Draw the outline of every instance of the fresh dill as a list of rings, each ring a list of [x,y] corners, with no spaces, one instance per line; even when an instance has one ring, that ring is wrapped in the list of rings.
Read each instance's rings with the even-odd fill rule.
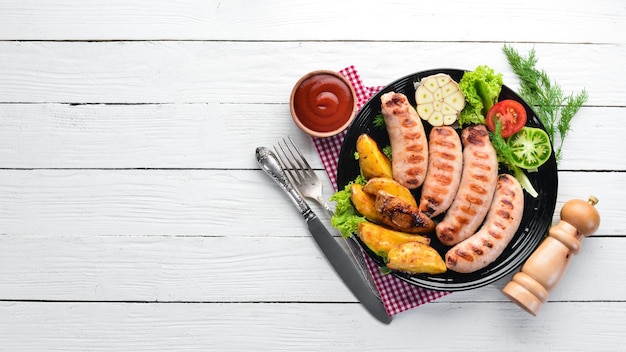
[[[385,128],[386,125],[385,122],[383,114],[382,113],[376,115],[373,120],[373,126],[377,127],[378,128]]]
[[[391,162],[392,158],[392,152],[391,147],[392,146],[388,145],[382,148],[383,155],[384,154]]]
[[[531,49],[526,57],[521,56],[516,50],[508,45],[504,45],[503,50],[512,69],[520,80],[520,88],[519,93],[526,102],[532,106],[536,107],[536,114],[544,126],[552,143],[557,162],[561,159],[564,140],[571,128],[571,120],[587,100],[588,96],[585,89],[575,94],[565,95],[559,84],[550,78],[545,71],[536,68],[537,61],[534,49]],[[558,145],[556,142],[558,136]]]
[[[498,162],[511,170],[514,166],[513,160],[514,160],[513,152],[508,144],[501,134],[502,124],[501,120],[497,119],[495,121],[495,131],[490,133],[490,139],[494,148],[496,151]]]
[[[515,165],[514,160],[513,151],[508,143],[501,135],[502,123],[500,120],[495,120],[495,131],[490,133],[490,139],[495,150],[499,164],[512,172],[514,177],[519,181],[521,186],[533,197],[537,197],[538,193],[534,188],[534,187],[523,170],[519,167]]]

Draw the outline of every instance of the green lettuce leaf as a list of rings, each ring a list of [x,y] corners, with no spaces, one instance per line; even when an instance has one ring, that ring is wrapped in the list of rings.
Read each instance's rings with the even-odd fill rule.
[[[357,212],[350,199],[351,193],[351,185],[355,183],[364,185],[367,181],[360,174],[356,179],[344,187],[344,189],[335,193],[330,197],[330,201],[336,202],[336,208],[334,214],[331,218],[331,225],[336,228],[337,228],[344,238],[351,237],[353,233],[357,233],[358,224],[367,220]]]
[[[489,110],[497,101],[502,88],[503,80],[501,73],[496,73],[488,66],[482,65],[477,67],[474,71],[469,71],[465,73],[459,83],[459,87],[465,96],[466,105],[459,115],[459,122],[460,126],[472,124],[484,124],[486,115]]]

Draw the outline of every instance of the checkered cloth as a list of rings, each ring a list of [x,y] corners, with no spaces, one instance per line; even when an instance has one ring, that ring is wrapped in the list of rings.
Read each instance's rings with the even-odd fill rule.
[[[449,294],[448,292],[435,291],[421,288],[407,283],[391,275],[381,275],[378,265],[366,255],[362,253],[366,260],[369,269],[379,290],[384,305],[388,314],[392,316],[399,313],[413,308]],[[341,146],[346,134],[346,130],[335,136],[327,138],[318,138],[312,137],[315,146],[324,166],[332,185],[337,188],[337,164]],[[356,93],[359,109],[376,93],[383,88],[382,86],[372,87],[368,87],[364,86],[357,71],[353,65],[339,71],[339,72],[350,81],[354,88]]]

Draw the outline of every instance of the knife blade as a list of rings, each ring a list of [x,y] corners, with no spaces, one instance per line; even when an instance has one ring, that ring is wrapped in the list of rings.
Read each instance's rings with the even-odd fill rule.
[[[380,299],[373,292],[361,274],[360,270],[331,234],[283,172],[276,155],[270,149],[259,146],[256,150],[256,159],[262,170],[272,178],[289,197],[307,223],[309,231],[320,249],[326,257],[328,262],[353,294],[370,314],[384,324],[389,324],[392,319],[387,313]]]

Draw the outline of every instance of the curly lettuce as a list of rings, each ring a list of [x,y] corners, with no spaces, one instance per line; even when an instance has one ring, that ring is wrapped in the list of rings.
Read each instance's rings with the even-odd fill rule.
[[[345,186],[343,190],[338,191],[331,196],[329,200],[336,202],[336,208],[331,220],[331,225],[339,230],[343,237],[347,238],[351,237],[353,233],[357,233],[359,223],[366,221],[365,217],[361,216],[354,207],[350,199],[351,195],[351,185],[355,183],[364,185],[366,182],[362,175],[358,175],[356,179]]]
[[[486,115],[489,110],[498,100],[503,83],[503,78],[501,73],[497,73],[488,66],[482,65],[477,67],[474,71],[465,72],[459,83],[459,87],[465,96],[466,105],[459,115],[459,121],[460,126],[472,124],[484,124]]]

